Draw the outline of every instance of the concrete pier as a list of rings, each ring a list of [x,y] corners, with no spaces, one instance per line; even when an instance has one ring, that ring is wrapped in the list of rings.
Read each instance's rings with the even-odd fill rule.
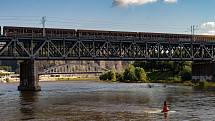
[[[41,89],[41,88],[38,83],[39,81],[37,69],[37,64],[35,60],[26,60],[20,63],[20,85],[18,86],[18,90],[21,91],[40,91]]]
[[[192,67],[192,80],[195,82],[203,81],[207,81],[211,82],[215,81],[215,63],[213,62],[193,62]]]

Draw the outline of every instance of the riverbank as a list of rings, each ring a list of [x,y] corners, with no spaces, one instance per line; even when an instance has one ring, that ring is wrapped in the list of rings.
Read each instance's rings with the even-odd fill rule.
[[[213,82],[202,81],[194,85],[194,89],[198,89],[209,90],[215,90],[215,83]]]
[[[57,78],[46,78],[40,79],[40,82],[46,82],[59,81],[101,81],[97,78],[73,78],[69,77],[71,78],[67,77],[61,77]]]
[[[61,77],[57,78],[55,77],[51,77],[49,78],[45,78],[39,79],[39,82],[53,82],[68,81],[90,81],[99,82],[103,82],[97,78],[75,78]],[[0,80],[0,83],[19,83],[20,81],[17,77],[17,79],[6,78],[8,79]]]

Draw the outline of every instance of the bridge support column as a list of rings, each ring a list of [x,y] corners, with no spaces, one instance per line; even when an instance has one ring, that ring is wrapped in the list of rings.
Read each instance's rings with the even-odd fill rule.
[[[39,81],[37,70],[37,65],[35,60],[26,60],[20,63],[20,85],[18,86],[18,90],[21,91],[40,91],[41,89],[41,88],[38,83]]]
[[[205,81],[209,81],[210,82],[215,81],[215,63],[213,62],[206,62],[202,61],[204,62],[193,62],[192,67],[192,78],[193,82]]]

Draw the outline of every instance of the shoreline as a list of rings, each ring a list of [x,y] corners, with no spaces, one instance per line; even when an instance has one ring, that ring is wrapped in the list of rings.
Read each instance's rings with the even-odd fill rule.
[[[49,80],[39,80],[39,82],[57,82],[70,81],[81,81],[79,82],[84,81],[89,81],[100,82],[98,81],[104,82],[96,78],[72,78],[74,79],[68,78],[62,78],[64,79],[60,78],[62,79],[55,79],[51,80],[53,79]]]
[[[101,80],[100,80],[97,78],[50,78],[52,79],[48,78],[50,79],[40,79],[39,82],[56,82],[71,81],[81,81],[79,82],[83,81],[87,81],[98,82],[106,82]],[[7,81],[0,81],[0,84],[5,84],[14,83],[18,83],[21,81],[17,80],[11,80]]]

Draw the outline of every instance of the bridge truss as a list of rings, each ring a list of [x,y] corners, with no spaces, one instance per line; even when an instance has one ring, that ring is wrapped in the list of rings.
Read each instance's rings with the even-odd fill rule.
[[[207,41],[189,41],[171,40],[171,41],[160,38],[158,38],[155,40],[135,38],[135,37],[130,38],[126,37],[119,38],[109,37],[85,37],[63,38],[21,38],[0,36],[0,59],[13,60],[61,60],[134,60],[153,60],[192,61],[204,60],[205,61],[213,61],[215,58],[215,42]]]

